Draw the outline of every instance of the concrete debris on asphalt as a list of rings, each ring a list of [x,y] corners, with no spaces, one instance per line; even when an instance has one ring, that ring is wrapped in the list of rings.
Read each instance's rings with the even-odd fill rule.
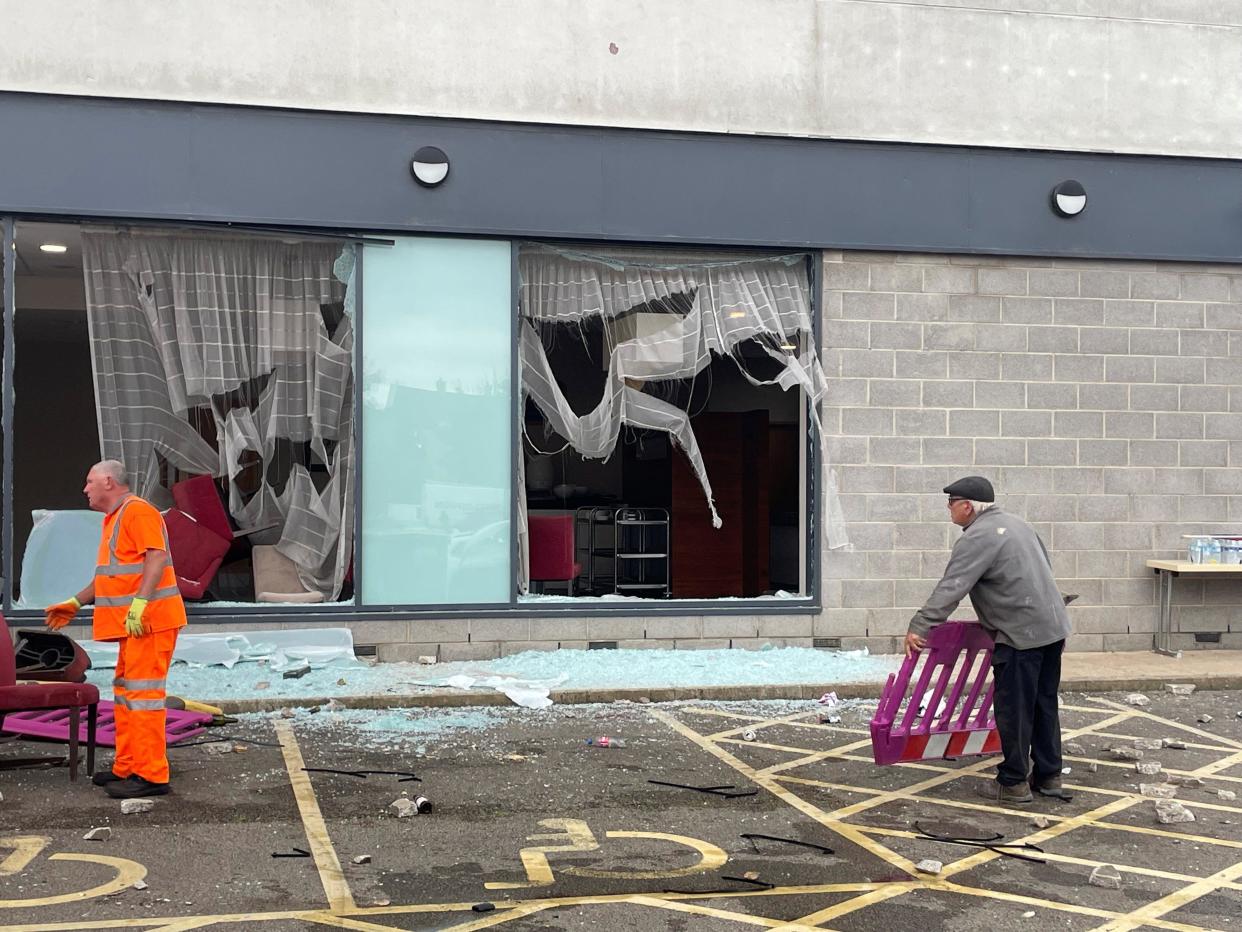
[[[1050,821],[1045,815],[1039,814],[1041,815],[1035,815],[1031,820],[1031,825],[1039,829],[1045,829],[1050,825]]]
[[[1063,750],[1065,754],[1077,756],[1084,756],[1086,752],[1084,747],[1082,745],[1075,742],[1069,742],[1064,745]]]
[[[1195,822],[1195,815],[1182,804],[1174,800],[1158,800],[1155,805],[1157,819],[1162,824],[1170,824]]]
[[[132,888],[140,891],[148,889],[149,885],[145,881],[141,880],[137,880],[132,884]]]
[[[1177,787],[1169,783],[1153,784],[1141,783],[1139,787],[1142,796],[1151,798],[1168,799],[1175,797],[1177,791]]]
[[[1124,696],[1124,702],[1129,705],[1137,707],[1145,707],[1150,705],[1151,700],[1145,695],[1141,693],[1131,693]]]
[[[234,746],[232,742],[223,741],[205,745],[206,752],[210,755],[222,755],[234,752]]]
[[[352,858],[352,863],[358,865],[371,863],[371,856],[366,854],[358,855]]]
[[[106,840],[110,839],[112,830],[108,826],[91,828],[83,837],[84,840]]]
[[[745,730],[742,735],[744,741],[752,742],[756,740],[756,733],[752,730]]]
[[[393,801],[388,808],[395,813],[398,818],[406,818],[414,816],[418,814],[418,808],[415,802],[407,797],[402,797]]]
[[[1184,750],[1187,746],[1185,742],[1179,739],[1172,739],[1167,738],[1162,739],[1164,748],[1180,750]]]
[[[1160,750],[1163,746],[1163,739],[1141,738],[1136,738],[1133,742],[1133,747],[1140,750]]]
[[[1237,793],[1234,791],[1221,789],[1217,791],[1217,797],[1223,801],[1235,801],[1237,798]]]
[[[1174,684],[1170,683],[1165,685],[1166,690],[1176,696],[1191,696],[1195,691],[1197,687],[1193,684]]]
[[[1109,749],[1114,760],[1123,761],[1140,761],[1144,756],[1144,752],[1134,748],[1117,747]]]
[[[1162,767],[1159,761],[1138,761],[1135,766],[1136,772],[1145,776],[1154,776],[1162,772]]]
[[[938,875],[943,871],[943,866],[942,862],[932,859],[924,859],[916,864],[916,870],[921,873],[932,875]]]
[[[1094,773],[1098,772],[1098,764],[1093,761],[1087,764],[1086,767],[1087,772]]]
[[[151,799],[127,799],[122,801],[121,806],[121,810],[122,814],[137,814],[152,811],[155,806],[155,801]]]
[[[1036,914],[1032,909],[1022,913],[1022,918],[1027,919],[1034,918]]]
[[[1203,788],[1204,782],[1201,778],[1193,776],[1175,775],[1168,776],[1168,782],[1184,788]]]
[[[1206,713],[1202,713],[1197,718],[1197,722],[1201,724],[1210,724],[1214,720],[1212,715]]]
[[[1089,878],[1089,884],[1108,889],[1119,889],[1121,884],[1121,875],[1115,866],[1108,864],[1101,864],[1094,869]]]

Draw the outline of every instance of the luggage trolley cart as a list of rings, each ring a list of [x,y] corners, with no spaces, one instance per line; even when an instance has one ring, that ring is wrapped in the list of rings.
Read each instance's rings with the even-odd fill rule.
[[[621,508],[614,511],[615,561],[615,580],[614,591],[619,594],[646,595],[661,598],[670,598],[670,584],[669,512],[664,508]]]

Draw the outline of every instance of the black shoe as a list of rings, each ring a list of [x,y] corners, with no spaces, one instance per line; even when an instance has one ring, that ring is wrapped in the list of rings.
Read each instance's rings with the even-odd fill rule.
[[[113,772],[109,770],[96,772],[92,777],[92,783],[96,786],[106,786],[111,783],[122,780],[128,779],[117,775]]]
[[[124,780],[117,780],[106,784],[105,790],[110,797],[122,799],[161,795],[169,793],[169,783],[153,783],[137,775],[132,775]]]

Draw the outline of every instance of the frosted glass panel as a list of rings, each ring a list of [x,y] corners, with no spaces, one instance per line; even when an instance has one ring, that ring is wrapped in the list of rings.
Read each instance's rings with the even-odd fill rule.
[[[511,253],[508,241],[420,238],[400,238],[393,247],[366,245],[363,267],[363,424],[361,581],[363,602],[370,605],[508,602],[513,589],[511,566],[511,317]]]

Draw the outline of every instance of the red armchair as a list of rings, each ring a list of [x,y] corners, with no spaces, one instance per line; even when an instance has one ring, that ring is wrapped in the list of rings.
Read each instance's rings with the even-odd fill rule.
[[[78,771],[80,715],[84,708],[87,712],[86,771],[93,774],[96,742],[98,688],[92,684],[56,682],[17,684],[14,647],[6,624],[0,613],[0,732],[7,712],[33,711],[65,708],[69,710],[69,767],[71,781],[76,781]]]
[[[185,599],[203,599],[230,548],[230,541],[182,511],[171,509],[164,513],[172,560],[179,590]]]
[[[567,595],[573,595],[574,580],[581,574],[581,565],[575,561],[574,514],[559,515],[530,515],[528,519],[530,574],[530,582],[565,582],[567,586]]]

